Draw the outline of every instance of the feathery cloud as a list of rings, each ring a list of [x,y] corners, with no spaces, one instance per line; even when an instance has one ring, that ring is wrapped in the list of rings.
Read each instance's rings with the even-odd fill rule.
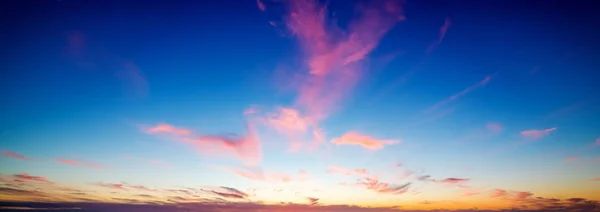
[[[92,185],[94,185],[111,189],[120,190],[128,190],[125,187],[125,185],[121,184],[106,183],[100,182],[92,183]]]
[[[342,137],[338,138],[332,139],[332,142],[338,145],[359,145],[367,149],[372,150],[376,150],[381,149],[386,145],[390,145],[395,144],[400,142],[401,141],[393,140],[381,140],[370,137],[371,136],[362,135],[356,132],[352,131],[343,135]]]
[[[521,131],[521,135],[526,138],[528,139],[532,139],[534,140],[539,139],[547,135],[553,131],[554,131],[558,128],[554,127],[552,128],[544,129],[540,130],[536,129]]]
[[[191,130],[185,128],[175,127],[171,125],[163,123],[160,123],[156,125],[156,126],[148,128],[143,129],[143,131],[149,134],[155,134],[160,133],[171,134],[181,136],[187,136],[192,134]]]
[[[314,205],[318,204],[318,202],[319,198],[306,197],[308,198],[305,198],[309,201],[310,205]]]
[[[486,129],[491,132],[494,133],[499,133],[501,132],[503,128],[501,124],[499,123],[491,122],[487,124],[486,125]]]
[[[430,113],[437,110],[442,107],[451,102],[456,100],[461,97],[464,96],[472,91],[485,85],[492,79],[492,75],[487,75],[489,76],[484,77],[484,79],[478,82],[459,92],[437,103],[430,107],[425,110],[426,113]]]
[[[19,154],[18,153],[7,150],[0,150],[0,152],[1,152],[3,156],[11,158],[19,159],[24,160],[29,160],[29,158],[23,155]]]
[[[103,168],[103,166],[99,164],[96,163],[79,161],[72,160],[61,158],[57,158],[56,161],[63,164],[71,166],[81,166],[94,168],[98,169]]]
[[[44,177],[38,176],[34,176],[30,175],[27,173],[23,173],[19,174],[12,175],[12,176],[15,180],[16,181],[30,181],[46,183],[53,183],[53,182]]]
[[[579,157],[575,156],[566,158],[565,159],[564,161],[567,162],[573,162],[579,159]]]

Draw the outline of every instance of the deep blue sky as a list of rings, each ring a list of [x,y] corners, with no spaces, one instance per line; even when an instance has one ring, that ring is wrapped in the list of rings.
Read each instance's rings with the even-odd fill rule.
[[[296,108],[299,91],[288,88],[297,85],[296,77],[308,73],[306,46],[286,26],[287,8],[266,0],[267,11],[261,13],[255,1],[83,1],[63,0],[59,1],[6,1],[2,7],[0,98],[4,100],[0,107],[0,148],[35,158],[37,162],[1,159],[2,174],[26,173],[41,175],[59,181],[74,181],[82,184],[94,181],[129,182],[161,187],[190,183],[194,186],[232,184],[244,189],[256,188],[257,184],[246,183],[226,172],[214,171],[214,167],[245,166],[234,156],[213,157],[197,153],[189,147],[162,137],[149,136],[145,128],[163,123],[192,130],[199,134],[243,134],[246,119],[242,111],[256,107],[267,114],[280,108]],[[328,164],[356,168],[381,169],[398,161],[437,177],[467,177],[479,188],[492,189],[503,186],[510,190],[524,189],[540,195],[556,195],[561,192],[580,193],[591,199],[600,197],[589,192],[599,185],[588,185],[586,180],[598,177],[599,148],[592,145],[600,136],[600,112],[598,59],[599,15],[591,9],[594,1],[495,1],[408,1],[402,6],[406,20],[394,25],[360,63],[360,75],[356,84],[348,86],[343,97],[318,125],[325,133],[326,156],[312,152],[286,152],[289,137],[276,133],[266,124],[258,124],[262,147],[262,168],[290,172],[305,169],[327,186],[340,184],[325,172]],[[366,150],[357,146],[341,146],[332,141],[352,131],[383,139],[395,139],[403,142],[377,151]],[[146,160],[162,160],[183,172],[163,173],[164,180],[135,180],[153,170],[121,162],[125,155]],[[326,5],[329,16],[345,33],[360,1],[330,0]],[[75,177],[82,169],[52,162],[57,158],[90,161],[114,168],[111,172],[94,170]],[[556,128],[531,142],[523,131]],[[430,53],[426,50],[440,38],[440,29],[448,19],[451,23],[442,40]],[[423,197],[434,200],[453,199],[445,193]],[[340,199],[323,197],[322,203],[342,203]],[[272,194],[265,194],[261,200],[277,202]],[[573,163],[564,165],[567,157],[578,157]],[[465,94],[442,103],[462,90]],[[426,193],[436,189],[414,186]],[[129,166],[127,173],[114,171]],[[498,126],[502,129],[496,132],[488,126]],[[543,190],[550,183],[557,188]],[[541,176],[545,181],[530,183]],[[478,86],[487,75],[492,78]],[[411,202],[424,200],[409,196]],[[427,110],[442,102],[439,108]]]

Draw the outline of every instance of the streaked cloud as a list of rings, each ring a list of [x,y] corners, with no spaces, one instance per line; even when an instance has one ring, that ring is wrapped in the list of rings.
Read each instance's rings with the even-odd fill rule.
[[[61,158],[57,158],[56,161],[63,164],[71,166],[80,166],[94,168],[99,169],[105,167],[101,165],[101,164],[89,162],[79,161],[67,159]]]
[[[38,176],[34,176],[30,175],[27,173],[20,173],[22,174],[18,174],[12,175],[12,176],[16,182],[31,181],[36,182],[49,183],[53,183],[53,182],[44,177]]]
[[[149,134],[154,134],[161,133],[177,135],[182,136],[187,136],[192,134],[191,130],[185,128],[175,127],[171,125],[163,123],[160,123],[155,126],[148,128],[143,129],[143,131]]]
[[[317,198],[307,197],[306,199],[308,200],[310,205],[314,205],[318,204],[319,198]]]
[[[240,199],[244,199],[248,197],[248,194],[245,193],[238,190],[234,188],[226,187],[220,187],[220,190],[211,190],[212,193],[217,195],[221,197],[227,198]]]
[[[598,138],[596,139],[594,144],[597,146],[600,146],[600,138]]]
[[[390,145],[400,143],[400,141],[396,140],[382,140],[374,138],[369,136],[363,135],[353,131],[352,131],[345,134],[339,138],[332,139],[331,143],[332,142],[338,145],[359,145],[367,149],[372,150],[377,150],[382,149],[386,145]]]
[[[544,129],[538,130],[540,129],[536,129],[521,131],[521,135],[526,138],[528,139],[532,139],[534,140],[539,139],[549,134],[557,129],[558,128],[554,127],[552,128]]]
[[[441,183],[447,183],[454,184],[468,182],[469,180],[470,179],[460,178],[448,178],[438,181]]]
[[[242,177],[252,180],[256,181],[271,182],[288,183],[294,181],[304,181],[308,180],[308,173],[302,170],[298,171],[298,176],[294,176],[285,172],[269,171],[268,172],[259,167],[252,167],[250,168],[224,168],[223,170],[227,171]]]
[[[489,75],[485,77],[480,81],[455,94],[454,94],[447,98],[431,106],[424,111],[424,112],[429,113],[436,111],[442,107],[453,101],[454,101],[467,94],[479,88],[484,86],[489,83],[489,82],[492,78],[492,75]]]
[[[242,136],[232,134],[224,135],[206,135],[193,138],[184,138],[183,141],[190,144],[194,145],[198,151],[208,154],[223,153],[233,153],[245,164],[251,166],[255,166],[259,164],[262,158],[262,153],[260,141],[255,131],[254,127],[251,123],[247,123],[246,130],[247,130],[246,135]],[[213,152],[206,152],[211,151]]]
[[[595,178],[589,180],[591,181],[600,181],[600,177],[599,178]]]
[[[124,184],[106,183],[100,182],[92,183],[92,185],[94,185],[111,189],[120,190],[127,190]]]
[[[575,156],[566,158],[565,159],[564,161],[567,162],[573,162],[579,159],[579,157]]]
[[[25,156],[18,153],[7,150],[0,150],[0,151],[4,157],[6,157],[18,159],[25,160],[29,160],[29,158]]]
[[[369,175],[369,172],[365,169],[349,169],[337,166],[328,166],[330,167],[327,171],[327,173],[334,174],[332,173],[337,173],[345,175],[351,175],[355,174],[360,176],[364,176]]]
[[[260,0],[257,0],[257,4],[258,8],[262,11],[266,11],[266,7],[264,3]]]
[[[494,133],[499,133],[501,132],[503,128],[501,124],[499,123],[493,122],[491,122],[486,124],[486,129],[491,132]]]
[[[439,46],[443,40],[447,32],[451,25],[451,21],[449,17],[447,17],[444,22],[444,23],[440,28],[439,36],[438,40],[437,40],[428,47],[427,52],[429,54]]]

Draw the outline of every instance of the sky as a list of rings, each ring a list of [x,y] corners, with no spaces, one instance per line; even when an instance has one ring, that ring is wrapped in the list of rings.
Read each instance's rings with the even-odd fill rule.
[[[590,1],[401,1],[309,0],[287,1],[264,0],[214,1],[56,1],[8,1],[2,9],[3,23],[0,95],[4,103],[0,105],[0,209],[46,208],[83,211],[411,211],[447,210],[458,211],[522,210],[599,211],[600,204],[600,89],[597,57],[598,17]]]

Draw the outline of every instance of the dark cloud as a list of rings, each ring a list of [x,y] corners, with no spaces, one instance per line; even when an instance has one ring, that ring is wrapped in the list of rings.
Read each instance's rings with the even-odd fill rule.
[[[318,204],[318,202],[319,198],[317,198],[307,197],[307,199],[310,203],[312,205]]]

